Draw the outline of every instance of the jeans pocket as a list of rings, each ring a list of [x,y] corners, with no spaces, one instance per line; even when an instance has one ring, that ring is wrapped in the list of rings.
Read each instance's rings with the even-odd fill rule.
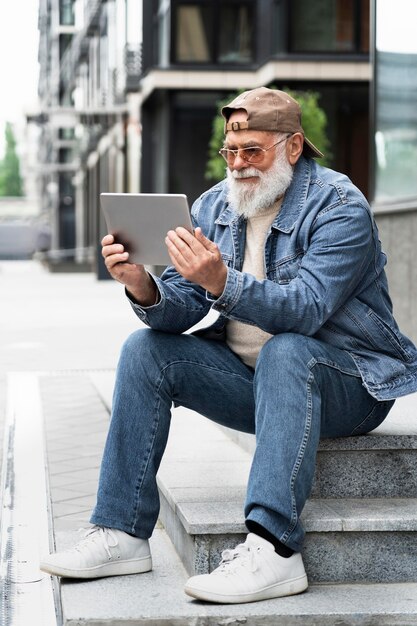
[[[351,432],[351,436],[362,435],[370,432],[382,424],[394,404],[395,400],[390,400],[388,401],[376,401],[370,412],[366,416]]]

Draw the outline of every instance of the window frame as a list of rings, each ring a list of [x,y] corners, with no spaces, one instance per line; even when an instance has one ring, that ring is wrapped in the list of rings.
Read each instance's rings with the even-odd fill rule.
[[[206,67],[231,67],[236,68],[249,67],[253,66],[256,60],[255,37],[257,22],[257,4],[255,0],[172,0],[171,9],[171,31],[170,62],[171,66],[188,67],[193,67],[197,68]],[[201,7],[206,7],[213,12],[211,31],[209,34],[207,43],[212,57],[207,61],[177,60],[178,7],[187,5],[193,5]],[[219,62],[220,43],[219,30],[221,18],[221,11],[226,5],[235,6],[238,8],[245,6],[252,12],[251,21],[252,25],[250,37],[251,60],[242,62],[236,61]]]
[[[318,49],[312,50],[295,48],[293,41],[292,35],[295,17],[294,5],[291,1],[287,2],[287,12],[288,26],[287,31],[288,35],[287,42],[287,50],[289,55],[294,56],[310,55],[315,56],[327,56],[329,55],[337,57],[369,56],[370,52],[370,46],[367,51],[361,50],[362,22],[361,18],[363,9],[363,3],[369,3],[368,12],[370,15],[370,5],[373,0],[353,0],[352,15],[353,28],[352,37],[352,43],[353,45],[351,50],[324,49]]]

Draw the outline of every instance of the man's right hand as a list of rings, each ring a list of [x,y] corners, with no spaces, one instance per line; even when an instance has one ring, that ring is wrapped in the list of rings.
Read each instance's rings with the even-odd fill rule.
[[[128,262],[129,256],[128,252],[125,252],[123,245],[114,242],[114,237],[108,234],[101,240],[102,250],[102,254],[107,269],[113,278],[124,285],[128,291],[139,304],[143,306],[150,306],[155,304],[157,300],[157,289],[155,284],[143,265],[132,264]]]

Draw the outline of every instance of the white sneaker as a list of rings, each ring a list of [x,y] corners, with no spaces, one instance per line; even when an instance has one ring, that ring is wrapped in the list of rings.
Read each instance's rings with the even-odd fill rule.
[[[301,556],[298,552],[287,558],[282,557],[276,553],[272,544],[264,539],[250,532],[244,544],[240,544],[234,550],[225,550],[222,554],[222,560],[218,568],[209,574],[193,576],[187,582],[185,586],[185,593],[197,599],[219,603],[244,603],[297,594],[307,589],[308,583]]]
[[[119,530],[94,526],[85,532],[84,538],[73,548],[47,556],[41,561],[40,570],[51,574],[64,577],[89,579],[110,576],[132,574],[146,572],[152,570],[152,562],[148,540],[137,538]]]

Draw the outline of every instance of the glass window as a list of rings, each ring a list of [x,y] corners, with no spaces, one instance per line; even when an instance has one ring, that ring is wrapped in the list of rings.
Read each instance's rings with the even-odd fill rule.
[[[74,0],[60,0],[59,8],[60,14],[60,25],[75,25]]]
[[[73,150],[69,148],[60,148],[59,151],[59,155],[58,157],[59,163],[63,163],[67,164],[72,162],[73,160]]]
[[[59,175],[59,193],[60,197],[64,196],[65,197],[72,197],[74,193],[74,186],[72,181],[73,179],[73,173],[67,172],[61,172]]]
[[[287,6],[285,0],[274,0],[272,8],[272,50],[273,54],[285,53],[287,49]]]
[[[63,56],[71,43],[72,39],[72,35],[70,34],[63,34],[59,35],[59,54],[60,60],[62,60]]]
[[[321,52],[344,53],[369,52],[369,0],[313,0],[293,0],[290,5],[291,11],[291,52]]]
[[[210,64],[221,63],[225,64],[250,63],[253,58],[253,52],[252,33],[254,17],[254,2],[210,1],[212,2],[182,2],[177,4],[175,8],[175,39],[174,62],[181,63],[203,63]]]
[[[210,62],[213,56],[210,47],[211,23],[212,12],[209,6],[192,4],[180,6],[177,9],[176,48],[176,60],[179,62]]]
[[[375,182],[374,199],[378,202],[392,202],[417,198],[417,109],[416,105],[417,83],[417,40],[415,34],[415,26],[417,19],[417,3],[413,0],[376,0],[376,40],[374,93],[375,97]]]
[[[251,30],[252,20],[251,12],[249,6],[241,5],[222,5],[220,12],[220,25],[219,48],[218,61],[221,63],[229,62],[236,63],[249,63],[252,59],[252,28]]]
[[[59,130],[58,135],[59,139],[64,140],[71,140],[75,139],[75,128],[71,127],[60,127]]]
[[[362,0],[360,10],[361,11],[360,16],[359,34],[360,34],[359,48],[359,52],[369,54],[370,48],[370,5],[369,0]]]

